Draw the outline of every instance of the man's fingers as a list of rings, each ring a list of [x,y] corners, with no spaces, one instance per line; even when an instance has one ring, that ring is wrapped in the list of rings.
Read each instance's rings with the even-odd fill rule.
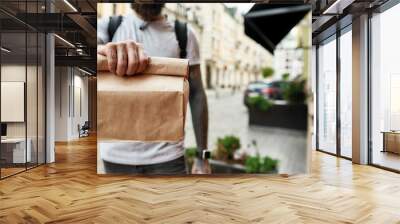
[[[106,50],[107,48],[103,45],[98,45],[97,48],[97,53],[101,55],[106,56],[107,54],[106,55]]]
[[[112,73],[115,73],[116,72],[117,62],[117,52],[116,45],[114,44],[109,44],[105,50],[105,55],[107,58],[108,65],[109,69]]]
[[[126,45],[124,44],[118,44],[117,47],[117,55],[118,53],[117,59],[117,63],[116,74],[122,76],[126,74],[127,68],[128,58],[126,50]]]
[[[138,49],[139,63],[137,64],[139,64],[137,72],[140,73],[144,71],[145,70],[149,63],[149,59],[145,52],[144,51],[140,45]]]
[[[124,41],[126,42],[109,43],[104,46],[98,47],[98,53],[106,56],[107,58],[108,65],[110,72],[121,76],[126,75],[132,75],[143,72],[149,64],[149,59],[140,45],[132,41]]]
[[[138,72],[137,71],[139,66],[139,58],[136,45],[132,42],[127,44],[128,63],[128,65],[126,75],[133,75]]]

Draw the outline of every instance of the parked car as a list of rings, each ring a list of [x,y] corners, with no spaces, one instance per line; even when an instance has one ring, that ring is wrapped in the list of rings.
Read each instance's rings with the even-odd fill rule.
[[[262,95],[266,98],[276,100],[282,100],[283,98],[283,93],[285,86],[289,83],[286,81],[278,81],[268,82],[260,81],[256,81],[248,84],[244,94],[244,102],[246,106],[247,104],[247,98],[249,97]]]
[[[278,100],[283,100],[283,95],[284,89],[288,84],[288,82],[286,81],[276,81],[269,83],[268,87],[263,90],[264,97],[265,96],[271,99]]]
[[[247,100],[249,97],[258,96],[263,94],[263,89],[268,87],[268,83],[267,83],[263,81],[253,81],[255,82],[251,82],[248,84],[244,93],[244,104],[248,106],[248,104]]]

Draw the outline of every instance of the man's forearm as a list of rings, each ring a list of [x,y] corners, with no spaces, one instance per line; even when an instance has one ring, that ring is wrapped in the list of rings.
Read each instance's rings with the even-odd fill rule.
[[[191,70],[189,78],[190,89],[189,100],[191,109],[193,126],[198,150],[202,150],[207,149],[208,131],[208,112],[207,99],[204,88],[202,83],[200,70],[200,66],[196,65],[197,66],[192,66],[190,70]]]
[[[195,134],[196,139],[197,147],[200,150],[207,149],[208,131],[208,112],[207,101],[206,96],[203,89],[203,93],[199,92],[193,93],[193,94],[190,98],[190,105],[191,109],[193,126]]]

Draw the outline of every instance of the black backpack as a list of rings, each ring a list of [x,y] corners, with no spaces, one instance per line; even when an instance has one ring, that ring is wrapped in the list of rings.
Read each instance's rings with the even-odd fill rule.
[[[186,48],[187,46],[187,23],[183,23],[178,20],[175,20],[175,32],[178,43],[180,50],[180,58],[186,58],[187,54]],[[123,18],[123,16],[111,16],[109,22],[108,28],[108,32],[109,40],[112,40],[116,31],[122,22]]]

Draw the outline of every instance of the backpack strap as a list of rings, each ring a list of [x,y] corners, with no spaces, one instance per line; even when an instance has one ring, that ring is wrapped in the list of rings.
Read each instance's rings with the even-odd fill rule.
[[[183,23],[178,20],[175,20],[175,32],[178,43],[180,50],[180,58],[186,58],[187,54],[187,49],[186,51],[187,45],[187,23]]]
[[[122,22],[123,16],[119,15],[121,16],[110,16],[109,20],[108,29],[109,42],[111,42],[113,38],[115,33]]]

